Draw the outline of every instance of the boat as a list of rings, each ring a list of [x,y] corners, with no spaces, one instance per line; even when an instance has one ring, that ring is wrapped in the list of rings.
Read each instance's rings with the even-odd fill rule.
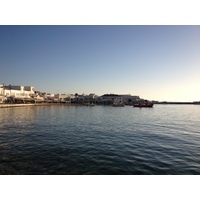
[[[154,104],[152,102],[145,100],[144,102],[140,102],[132,105],[134,106],[132,107],[139,107],[140,108],[145,107],[152,108]]]
[[[82,105],[89,106],[95,106],[95,104],[93,103],[85,103]]]
[[[148,103],[146,104],[133,104],[133,107],[141,107],[139,108],[145,107],[152,108],[154,104],[152,103]]]

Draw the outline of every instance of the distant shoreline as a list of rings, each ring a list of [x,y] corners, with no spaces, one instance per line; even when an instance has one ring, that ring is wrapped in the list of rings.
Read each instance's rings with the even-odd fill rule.
[[[168,104],[182,104],[185,105],[183,104],[190,105],[200,105],[200,102],[195,102],[197,103],[193,102],[157,102],[153,104],[165,104],[163,105]]]
[[[0,104],[0,108],[3,108],[18,107],[35,106],[60,106],[58,105],[66,106],[84,106],[83,104],[79,103],[38,103],[34,104]],[[154,104],[159,105],[159,104],[166,105],[170,105],[168,104],[173,105],[200,105],[200,102],[155,102]],[[103,105],[101,104],[96,104],[99,105]],[[129,106],[133,106],[131,105],[126,105]]]

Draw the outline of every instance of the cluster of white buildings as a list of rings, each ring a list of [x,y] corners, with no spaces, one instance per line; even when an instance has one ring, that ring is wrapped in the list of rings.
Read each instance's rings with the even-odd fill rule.
[[[88,95],[81,94],[55,94],[43,93],[36,91],[35,91],[33,86],[20,86],[8,85],[0,84],[0,103],[25,103],[30,102],[34,103],[38,102],[55,103],[93,103],[107,105],[112,104],[116,101],[122,102],[126,104],[131,104],[135,102],[137,102],[141,100],[139,96],[133,96],[129,94],[125,95],[111,94],[105,94],[101,96],[98,96],[93,93],[92,93]]]
[[[34,103],[39,102],[69,102],[70,100],[70,99],[69,95],[63,94],[55,94],[57,95],[51,94],[41,93],[37,91],[35,91],[33,86],[22,86],[10,85],[0,84],[0,103],[25,103],[30,102]]]
[[[24,102],[34,100],[36,101],[41,99],[38,94],[34,91],[34,87],[30,86],[22,86],[8,85],[0,84],[0,103],[9,102],[15,103],[18,102]]]

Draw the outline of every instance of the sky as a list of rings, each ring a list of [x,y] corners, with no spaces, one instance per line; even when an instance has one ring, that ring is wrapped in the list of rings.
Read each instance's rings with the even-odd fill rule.
[[[103,26],[72,26],[68,25],[60,26],[14,26],[0,25],[0,83],[4,84],[34,86],[36,90],[43,92],[54,93],[72,93],[85,94],[94,93],[98,95],[102,95],[106,93],[126,94],[137,95],[148,100],[169,101],[200,101],[200,26],[139,26],[135,25]]]

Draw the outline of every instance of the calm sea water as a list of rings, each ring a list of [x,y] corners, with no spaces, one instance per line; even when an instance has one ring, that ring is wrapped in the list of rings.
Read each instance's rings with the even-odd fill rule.
[[[134,108],[130,106],[122,107],[100,106],[91,107],[83,106],[40,106],[26,107],[4,108],[0,109],[0,174],[75,174],[118,174],[122,175],[151,174],[200,174],[200,105],[154,105],[154,108]]]

